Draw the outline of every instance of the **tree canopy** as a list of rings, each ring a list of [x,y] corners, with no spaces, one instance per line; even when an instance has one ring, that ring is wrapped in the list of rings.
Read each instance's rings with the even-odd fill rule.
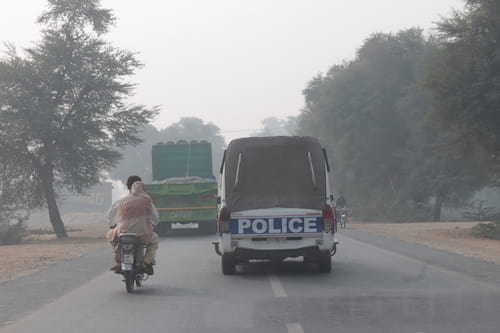
[[[262,128],[258,131],[254,132],[249,135],[252,136],[279,136],[294,135],[297,130],[297,117],[289,117],[285,120],[274,117],[269,117],[261,120]]]
[[[459,197],[467,196],[476,188],[481,186],[479,173],[474,171],[477,166],[461,156],[447,157],[440,154],[437,149],[443,140],[434,128],[429,116],[429,93],[421,86],[425,69],[436,49],[435,41],[425,38],[421,29],[408,29],[395,34],[374,34],[360,47],[354,60],[334,65],[327,74],[314,77],[304,90],[306,105],[300,117],[300,133],[318,136],[329,150],[333,172],[333,182],[334,188],[347,194],[351,203],[355,205],[359,216],[374,219],[389,217],[400,219],[427,219],[431,217],[430,198],[434,199],[434,219],[439,220],[442,202],[452,203]]]
[[[437,36],[439,43],[439,48],[428,73],[426,84],[431,93],[433,110],[432,115],[439,123],[441,129],[448,137],[446,150],[450,153],[463,153],[488,165],[491,177],[498,183],[500,175],[500,14],[500,2],[492,0],[467,0],[464,11],[455,11],[451,17],[443,19],[437,26]]]
[[[134,85],[126,81],[141,65],[132,52],[116,48],[105,41],[103,36],[114,22],[114,17],[110,10],[101,8],[99,0],[48,0],[48,8],[37,21],[44,26],[41,41],[19,54],[12,45],[0,60],[0,173],[0,201],[5,202],[12,200],[30,208],[47,205],[51,222],[58,237],[67,237],[56,203],[57,189],[64,188],[79,192],[101,180],[104,172],[115,165],[121,156],[116,147],[140,143],[137,130],[153,118],[158,109],[126,103],[126,98],[132,94]]]

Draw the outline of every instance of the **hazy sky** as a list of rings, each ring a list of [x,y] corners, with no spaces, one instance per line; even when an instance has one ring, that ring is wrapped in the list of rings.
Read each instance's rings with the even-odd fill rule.
[[[113,9],[118,22],[107,37],[114,45],[134,51],[145,65],[132,80],[138,84],[133,102],[161,106],[161,113],[154,122],[155,127],[164,128],[185,116],[199,117],[220,127],[223,135],[228,139],[243,136],[260,128],[262,119],[272,116],[282,118],[298,115],[303,105],[302,91],[308,81],[317,74],[326,72],[330,66],[345,59],[351,59],[365,38],[375,32],[393,32],[416,25],[428,31],[441,16],[448,16],[452,8],[461,9],[464,3],[459,0],[350,0],[182,0],[144,0],[140,1],[118,0],[102,0],[103,7]],[[0,0],[0,42],[12,42],[22,49],[38,39],[40,27],[34,22],[46,5],[45,0]]]

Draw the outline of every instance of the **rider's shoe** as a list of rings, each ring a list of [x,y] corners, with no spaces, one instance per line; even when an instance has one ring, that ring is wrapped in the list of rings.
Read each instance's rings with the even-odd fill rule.
[[[142,263],[141,263],[137,265],[137,272],[142,274],[143,273],[147,273],[147,265],[146,265]]]
[[[149,275],[153,275],[154,273],[153,264],[147,264],[145,265],[146,267],[146,273]]]
[[[121,264],[117,263],[111,267],[110,270],[116,272],[114,273],[120,274],[121,272]]]

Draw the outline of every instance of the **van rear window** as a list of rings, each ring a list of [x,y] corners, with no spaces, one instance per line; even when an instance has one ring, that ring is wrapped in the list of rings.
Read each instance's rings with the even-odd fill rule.
[[[311,148],[300,144],[292,145],[272,144],[247,146],[237,152],[233,151],[226,157],[226,192],[228,205],[238,206],[240,210],[273,207],[287,207],[321,209],[326,197],[326,181],[324,156],[320,146]]]

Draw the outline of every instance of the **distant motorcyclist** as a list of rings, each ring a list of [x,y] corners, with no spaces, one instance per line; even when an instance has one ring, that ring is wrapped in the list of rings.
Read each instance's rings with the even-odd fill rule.
[[[130,232],[137,234],[142,243],[146,245],[146,251],[143,261],[145,267],[141,268],[149,275],[153,275],[153,268],[152,266],[155,262],[156,251],[158,247],[159,239],[158,235],[152,230],[159,224],[159,215],[151,199],[145,191],[145,186],[140,177],[136,176],[130,176],[127,181],[127,187],[129,190],[129,194],[113,203],[107,214],[107,219],[111,230],[107,234],[107,239],[112,249],[116,264],[110,269],[116,272],[121,269],[120,255],[116,251],[116,241],[120,233]]]
[[[340,209],[347,208],[348,208],[347,202],[343,194],[343,192],[340,192],[335,204],[336,208]]]

